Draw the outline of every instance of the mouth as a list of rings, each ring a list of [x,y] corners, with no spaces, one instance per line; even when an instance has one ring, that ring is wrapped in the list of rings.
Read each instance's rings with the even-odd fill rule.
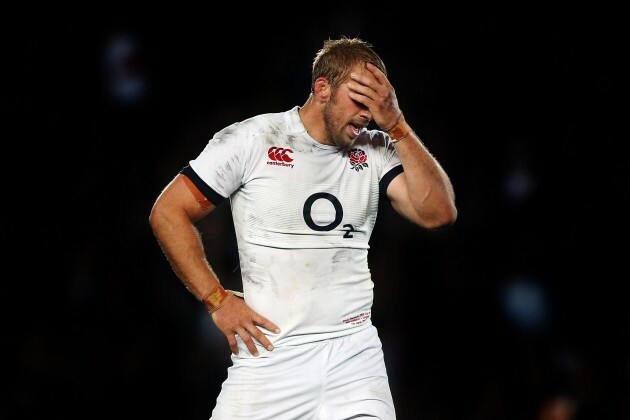
[[[365,127],[365,125],[357,124],[351,122],[347,125],[351,128],[350,129],[353,138],[356,138]]]

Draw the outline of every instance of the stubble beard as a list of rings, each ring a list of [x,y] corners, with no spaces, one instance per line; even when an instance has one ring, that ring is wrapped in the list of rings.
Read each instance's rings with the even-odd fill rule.
[[[349,148],[354,142],[354,140],[348,140],[344,135],[344,130],[342,129],[340,133],[337,130],[339,120],[335,111],[334,107],[337,103],[332,98],[326,105],[325,103],[323,117],[324,115],[325,130],[326,136],[333,145],[341,149]],[[345,124],[343,126],[345,129]]]

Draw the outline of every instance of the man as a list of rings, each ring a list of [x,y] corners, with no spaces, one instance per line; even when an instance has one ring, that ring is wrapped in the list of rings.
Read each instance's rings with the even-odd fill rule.
[[[373,284],[368,266],[368,242],[375,223],[379,199],[387,199],[398,213],[417,225],[431,229],[453,224],[457,216],[453,189],[448,176],[404,118],[383,63],[370,44],[356,37],[325,41],[313,62],[311,92],[305,104],[280,113],[264,114],[231,125],[216,133],[202,152],[177,174],[157,199],[148,220],[170,264],[185,286],[204,304],[218,328],[226,337],[232,352],[232,363],[212,414],[212,419],[346,419],[365,418],[395,419],[395,411],[384,362],[380,339],[370,317],[373,300]],[[195,223],[228,197],[230,201],[238,245],[244,293],[235,298],[235,292],[224,289],[207,261]],[[372,120],[383,130],[367,130]]]

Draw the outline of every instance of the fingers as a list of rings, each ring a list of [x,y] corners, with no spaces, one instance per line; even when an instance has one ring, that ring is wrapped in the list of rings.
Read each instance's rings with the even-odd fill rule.
[[[257,348],[251,336],[250,332],[242,328],[237,330],[237,333],[244,343],[248,349],[250,353],[256,357],[258,357],[259,353]]]
[[[401,112],[394,89],[384,73],[371,63],[367,63],[366,67],[369,72],[351,72],[350,76],[350,80],[347,84],[350,98],[368,108],[372,115],[372,118],[379,127],[393,127]]]
[[[347,83],[348,90],[348,94],[351,99],[363,105],[372,111],[375,107],[377,102],[378,97],[378,93],[370,87],[363,82],[358,79],[361,77],[353,73],[352,72],[351,76],[353,80],[356,80],[356,82],[351,81]]]
[[[233,354],[237,355],[239,353],[238,344],[235,336],[233,335],[228,335],[227,338],[229,346]]]
[[[275,324],[269,320],[255,313],[254,313],[252,317],[252,321],[254,324],[262,327],[273,333],[277,334],[280,333],[280,328]]]
[[[367,62],[367,69],[373,74],[375,78],[379,83],[380,84],[384,84],[388,83],[388,81],[384,73],[377,67],[371,63]]]
[[[350,75],[351,80],[347,84],[352,99],[356,100],[365,105],[371,108],[376,107],[380,108],[394,103],[395,94],[393,88],[386,79],[379,80],[375,74],[368,75],[352,72]],[[361,95],[365,98],[360,98],[356,95]]]
[[[360,74],[353,72],[350,75],[351,80],[347,85],[350,90],[355,91],[373,99],[374,95],[378,93],[378,89],[382,86],[375,86],[374,79],[370,80],[370,78]]]
[[[273,350],[273,345],[262,329],[264,329],[272,333],[278,334],[280,330],[277,325],[248,308],[246,304],[241,300],[237,301],[232,300],[219,310],[212,313],[212,317],[215,323],[227,338],[231,350],[236,356],[239,352],[237,336],[241,339],[246,346],[249,352],[256,357],[260,355],[256,343],[257,342],[269,351]]]
[[[252,317],[253,324],[247,327],[247,340],[245,337],[241,336],[248,348],[255,356],[259,356],[251,337],[255,339],[269,351],[273,350],[273,345],[264,332],[260,330],[257,326],[263,327],[267,330],[277,334],[280,332],[279,327],[267,319],[255,313]],[[254,351],[250,345],[250,341],[252,346],[254,346]]]
[[[358,100],[364,104],[365,100],[360,100],[359,95],[364,97],[373,102],[376,92],[368,86],[360,82],[358,83],[348,82],[347,86],[350,91],[349,94],[353,99]]]
[[[273,350],[274,347],[266,335],[258,328],[254,327],[254,330],[252,331],[252,335],[269,351]],[[276,325],[270,321],[261,317],[256,320],[256,324],[276,334],[280,333],[280,329]]]
[[[262,345],[269,351],[273,351],[274,347],[270,340],[268,338],[260,329],[253,325],[243,328],[238,328],[235,332],[241,339],[246,346],[250,353],[256,357],[259,357],[259,352],[255,342],[256,341]],[[228,337],[228,340],[233,351],[232,345]],[[280,331],[276,327],[275,331]]]
[[[367,68],[370,72],[369,74],[367,73],[362,74],[354,72],[353,71],[350,75],[351,78],[361,84],[366,86],[375,91],[378,92],[382,89],[388,91],[392,88],[387,78],[384,73],[371,63],[367,63]],[[371,73],[372,77],[369,76]]]

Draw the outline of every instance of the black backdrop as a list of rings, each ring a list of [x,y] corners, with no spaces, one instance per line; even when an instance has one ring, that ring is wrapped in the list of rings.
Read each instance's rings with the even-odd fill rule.
[[[629,418],[628,316],[624,306],[625,202],[627,195],[621,122],[622,28],[613,10],[556,15],[534,11],[514,13],[407,13],[404,6],[391,5],[390,11],[362,11],[357,7],[336,7],[297,13],[228,5],[226,10],[105,10],[76,16],[60,12],[8,11],[2,17],[4,53],[2,106],[6,196],[1,210],[6,269],[3,310],[5,391],[0,396],[0,418],[208,418],[230,361],[227,343],[169,268],[147,224],[151,205],[165,184],[225,125],[260,113],[282,111],[304,103],[308,95],[311,59],[327,37],[359,36],[372,43],[384,59],[405,115],[452,177],[460,215],[456,225],[437,233],[414,228],[383,206],[371,242],[371,264],[375,285],[373,320],[381,334],[400,419],[533,419],[542,414],[547,403],[565,400],[575,405],[575,419]],[[229,208],[225,205],[199,224],[211,262],[226,285],[239,288],[239,272]]]

